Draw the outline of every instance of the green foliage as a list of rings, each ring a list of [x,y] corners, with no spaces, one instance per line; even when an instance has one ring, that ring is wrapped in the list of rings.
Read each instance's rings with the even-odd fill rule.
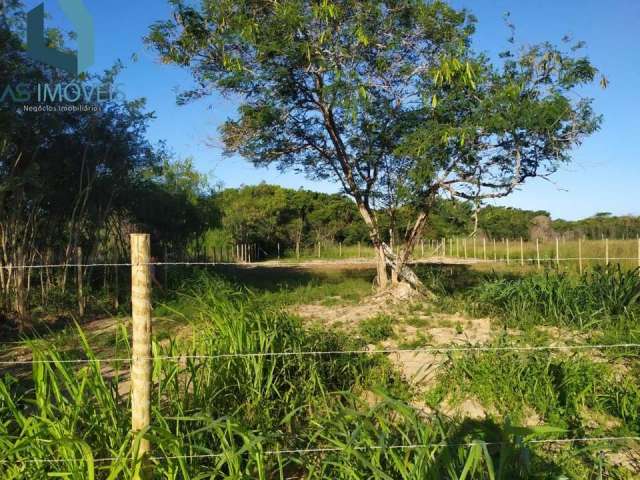
[[[370,344],[373,343],[377,343],[387,339],[394,335],[393,326],[393,319],[386,315],[379,315],[375,317],[361,321],[358,326],[359,333],[363,340]]]
[[[614,216],[606,212],[600,212],[588,218],[575,221],[557,220],[553,221],[553,226],[558,232],[584,236],[590,239],[612,238],[637,238],[640,234],[640,217],[628,215],[626,216]]]
[[[3,237],[0,267],[4,269],[9,265],[76,263],[76,247],[82,247],[84,263],[119,261],[128,255],[127,234],[143,229],[153,233],[155,256],[159,256],[159,241],[171,247],[174,255],[179,255],[209,227],[216,224],[217,216],[207,196],[206,179],[195,171],[190,160],[172,162],[163,145],[153,147],[146,137],[148,123],[153,118],[142,99],[128,100],[115,88],[122,65],[118,63],[100,75],[84,75],[78,79],[29,58],[22,43],[19,19],[23,16],[20,1],[8,3],[9,21],[5,22],[5,11],[0,22],[0,78],[2,101],[0,112],[0,227]],[[24,84],[33,92],[38,85],[80,82],[86,91],[113,89],[114,96],[98,104],[95,94],[89,101],[91,109],[81,114],[70,109],[29,111],[5,93],[5,88]],[[39,272],[29,271],[10,277],[0,276],[3,310],[19,318],[21,327],[25,327],[31,314],[28,287]],[[39,304],[59,303],[57,296],[69,295],[67,270],[58,269],[51,275],[48,271],[46,284],[40,276],[42,295]],[[55,30],[48,33],[51,43],[64,49],[65,36]],[[87,278],[87,291],[92,291],[94,278]],[[86,272],[87,277],[96,271]]]
[[[567,429],[575,429],[575,435],[581,435],[595,411],[618,419],[636,433],[640,427],[640,391],[634,382],[617,380],[614,369],[604,363],[596,363],[582,356],[565,356],[547,352],[485,352],[480,354],[453,356],[447,369],[443,370],[439,389],[454,385],[454,391],[447,389],[441,392],[453,398],[476,398],[484,405],[491,405],[500,415],[508,415],[513,421],[524,422],[527,416],[537,415],[543,423]],[[437,397],[437,392],[432,392],[430,396]]]
[[[190,242],[201,241],[206,230],[220,224],[220,213],[212,196],[213,192],[206,176],[196,171],[191,159],[170,161],[165,155],[160,164],[146,170],[135,180],[130,203],[128,208],[133,219],[138,223],[146,226],[146,230],[154,232],[154,245],[161,243],[175,255],[185,251]],[[157,251],[155,256],[160,256],[161,252]]]
[[[569,151],[600,126],[600,118],[593,113],[590,100],[573,100],[574,90],[593,81],[597,72],[586,57],[578,56],[579,45],[565,50],[548,43],[527,47],[518,52],[505,52],[496,64],[471,49],[476,19],[464,10],[456,10],[443,1],[428,2],[405,0],[390,5],[381,0],[326,2],[291,0],[276,3],[265,1],[205,1],[198,7],[181,0],[172,0],[173,19],[155,24],[147,38],[165,61],[189,68],[200,87],[181,96],[182,101],[209,95],[214,89],[243,97],[236,119],[227,121],[220,130],[228,152],[237,152],[259,166],[274,164],[282,170],[297,170],[313,178],[335,180],[355,201],[376,247],[383,240],[382,223],[378,223],[375,208],[389,211],[388,228],[414,224],[420,218],[411,240],[414,244],[423,225],[422,216],[432,213],[438,199],[445,196],[472,201],[506,196],[528,178],[550,174],[569,159]],[[397,223],[396,210],[406,205],[409,221]]]
[[[281,253],[290,250],[295,252],[296,244],[300,244],[302,248],[313,245],[319,241],[350,242],[367,241],[367,232],[354,203],[343,195],[318,193],[304,190],[293,190],[273,185],[262,184],[254,186],[247,186],[236,189],[225,189],[215,195],[214,200],[222,216],[222,227],[228,238],[237,243],[255,243],[272,256],[275,256],[278,242],[281,247]]]
[[[528,238],[531,225],[531,221],[534,217],[542,215],[546,216],[550,216],[548,212],[544,211],[532,211],[524,210],[508,207],[498,207],[488,206],[480,210],[479,215],[479,227],[491,238],[497,239],[506,238]]]
[[[640,277],[637,270],[625,270],[618,266],[608,268],[597,267],[581,276],[550,272],[540,275],[532,275],[515,279],[501,278],[479,284],[471,293],[480,310],[498,314],[505,318],[510,325],[517,326],[524,322],[543,323],[588,327],[614,321],[640,308]]]
[[[277,478],[296,471],[311,479],[351,477],[418,479],[453,474],[459,479],[474,472],[474,478],[513,478],[525,466],[516,459],[530,449],[516,442],[516,434],[530,439],[534,432],[511,428],[465,431],[446,421],[425,421],[414,409],[384,392],[402,389],[400,380],[382,356],[349,354],[327,356],[299,355],[295,352],[352,350],[357,347],[343,336],[325,331],[305,331],[299,322],[279,309],[263,305],[259,298],[212,277],[202,276],[190,283],[190,293],[182,297],[182,307],[173,313],[196,321],[194,339],[153,344],[156,357],[190,354],[217,357],[206,360],[191,358],[178,362],[158,359],[154,364],[153,423],[147,433],[158,461],[153,463],[154,478]],[[18,480],[54,476],[76,479],[131,478],[131,449],[136,439],[129,433],[129,397],[117,393],[124,365],[113,365],[114,371],[106,376],[97,360],[84,368],[63,361],[76,355],[96,360],[85,340],[81,352],[63,353],[43,342],[33,344],[35,363],[31,378],[19,382],[7,375],[0,383],[0,472],[3,478]],[[371,408],[353,392],[372,390],[380,400]],[[267,451],[307,449],[326,448],[330,451],[273,455]],[[483,442],[498,439],[505,442],[499,450],[485,448]],[[404,444],[425,444],[423,448],[402,450],[385,447]],[[440,447],[440,443],[476,442],[473,446]],[[254,354],[231,358],[227,353]],[[500,474],[499,459],[508,466]],[[278,352],[289,352],[284,357],[270,355]],[[116,353],[126,358],[130,351]]]

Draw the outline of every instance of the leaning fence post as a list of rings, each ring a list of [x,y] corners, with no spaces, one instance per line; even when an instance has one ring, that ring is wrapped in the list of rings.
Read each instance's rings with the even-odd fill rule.
[[[150,424],[151,388],[152,361],[151,338],[151,279],[149,261],[150,263],[150,236],[146,234],[131,234],[131,291],[132,313],[132,349],[131,384],[132,432],[136,433],[146,429]],[[150,451],[150,445],[148,440],[143,438],[140,442],[139,449],[134,452],[134,462],[140,461],[144,462]]]
[[[82,255],[82,249],[79,245],[76,249],[77,275],[77,296],[79,316],[84,317],[85,312],[85,308],[83,286],[83,268],[82,264],[83,260]]]

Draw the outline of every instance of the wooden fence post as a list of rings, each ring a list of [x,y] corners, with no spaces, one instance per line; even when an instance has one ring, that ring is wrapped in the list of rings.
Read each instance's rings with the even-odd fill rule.
[[[560,267],[560,262],[559,243],[559,237],[556,236],[556,265],[559,270]]]
[[[578,237],[578,252],[579,268],[579,272],[582,276],[583,271],[583,267],[582,250],[582,237]]]
[[[164,282],[164,288],[166,289],[168,285],[168,271],[169,267],[170,266],[166,265],[168,262],[168,253],[166,245],[164,247],[164,255],[163,259],[165,264],[163,270]],[[214,263],[215,261],[215,247],[214,249]]]
[[[510,264],[510,245],[508,237],[506,240],[506,250],[507,254],[506,261],[507,264]]]
[[[339,257],[342,258],[342,242],[339,242]]]
[[[115,262],[114,269],[114,309],[117,311],[119,308],[119,269],[118,264],[120,259],[117,251],[114,258],[114,264]]]
[[[83,283],[83,268],[82,247],[78,246],[76,249],[77,275],[77,296],[79,316],[84,318],[85,311],[85,307]]]
[[[131,384],[132,432],[136,433],[146,429],[150,424],[152,359],[151,340],[151,294],[150,255],[150,234],[131,234],[131,291],[132,313],[132,349]],[[141,439],[138,451],[134,451],[134,461],[146,462],[150,449],[149,440]],[[143,472],[140,478],[146,478]]]
[[[473,242],[473,258],[476,259],[477,257],[477,249],[476,251],[477,243],[477,239],[474,235]]]
[[[487,259],[487,255],[486,242],[486,237],[483,237],[483,259],[486,263]]]
[[[523,239],[521,236],[520,241],[520,254],[521,266],[524,266],[524,248]]]
[[[609,240],[607,237],[605,240],[605,260],[606,266],[609,266],[610,263],[609,258]]]
[[[424,258],[424,240],[421,240],[421,258]]]
[[[497,262],[497,256],[496,241],[494,237],[493,239],[493,248],[494,258],[494,262]]]
[[[443,244],[442,242],[443,248],[443,257],[446,257],[446,238],[443,238]]]
[[[537,268],[539,271],[541,267],[540,252],[539,243],[539,239],[540,238],[536,237],[536,256]]]

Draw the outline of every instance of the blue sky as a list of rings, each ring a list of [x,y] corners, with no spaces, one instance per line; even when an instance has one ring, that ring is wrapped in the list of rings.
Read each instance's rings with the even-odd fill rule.
[[[479,18],[475,40],[476,48],[494,55],[504,48],[509,33],[502,18],[505,11],[511,12],[511,21],[517,26],[516,38],[519,43],[535,43],[546,40],[558,43],[565,34],[587,42],[587,54],[610,81],[609,89],[591,88],[585,93],[595,98],[595,109],[604,115],[603,128],[574,152],[572,164],[553,177],[554,184],[538,180],[525,184],[522,190],[499,203],[523,208],[549,210],[555,218],[576,219],[606,210],[617,214],[640,214],[640,122],[637,111],[640,104],[640,50],[636,41],[640,30],[640,3],[636,0],[482,0],[451,0],[451,5],[467,8]],[[221,155],[216,128],[235,111],[236,102],[215,95],[186,106],[176,106],[175,90],[188,88],[192,81],[188,71],[160,64],[155,53],[146,49],[141,39],[154,21],[168,18],[170,11],[166,0],[84,0],[94,17],[96,30],[96,71],[110,66],[118,58],[127,65],[120,80],[129,98],[145,97],[156,118],[150,126],[149,136],[152,141],[165,140],[179,157],[192,156],[198,169],[211,174],[214,181],[231,187],[264,181],[294,188],[302,187],[329,192],[339,191],[336,183],[309,181],[302,176],[253,167],[241,158],[226,158]],[[45,0],[45,7],[52,16],[51,25],[69,28],[61,17],[56,0]],[[35,7],[42,0],[24,0],[27,8]]]

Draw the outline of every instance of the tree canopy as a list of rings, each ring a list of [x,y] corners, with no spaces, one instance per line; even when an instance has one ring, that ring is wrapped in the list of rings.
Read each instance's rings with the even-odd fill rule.
[[[581,45],[560,47],[547,43],[517,50],[512,44],[497,63],[470,48],[476,19],[465,10],[456,10],[443,1],[402,0],[328,1],[204,0],[199,8],[181,0],[173,0],[173,19],[155,24],[148,38],[165,61],[190,68],[199,87],[180,96],[181,102],[201,97],[216,90],[241,96],[238,116],[221,126],[222,137],[229,152],[237,152],[257,165],[270,165],[304,172],[311,177],[336,180],[356,202],[374,244],[380,249],[380,261],[387,260],[400,274],[439,196],[448,196],[476,202],[507,195],[530,177],[547,177],[570,158],[570,150],[598,128],[600,120],[593,112],[590,99],[574,99],[575,89],[594,80],[598,72],[579,51]],[[375,208],[383,203],[411,205],[417,215],[405,236],[408,248],[398,261],[383,246]],[[385,282],[383,269],[378,267],[379,282]]]

